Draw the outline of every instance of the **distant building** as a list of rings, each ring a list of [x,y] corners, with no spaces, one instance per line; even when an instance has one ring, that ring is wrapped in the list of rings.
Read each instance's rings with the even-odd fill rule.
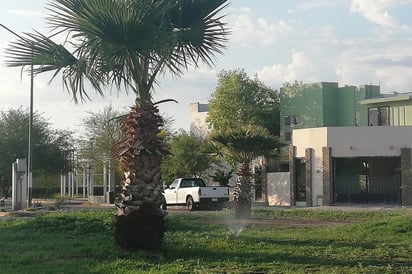
[[[211,131],[208,126],[208,124],[206,121],[207,115],[209,108],[208,104],[201,104],[198,102],[194,103],[190,103],[190,134],[192,134],[196,136],[203,137],[207,136],[210,132]]]
[[[270,204],[278,204],[296,206],[332,205],[342,203],[392,203],[407,206],[412,205],[411,155],[412,117],[412,93],[400,93],[380,94],[380,86],[372,85],[339,87],[337,83],[322,82],[318,83],[295,85],[282,88],[280,92],[280,112],[281,116],[280,127],[281,137],[285,143],[290,144],[288,153],[290,178],[289,189],[275,182],[268,196],[274,197]]]
[[[364,106],[365,111],[364,116],[364,121],[363,125],[374,126],[412,126],[412,93],[405,93],[393,92],[389,94],[381,94],[379,97],[369,98],[359,101],[360,105]]]
[[[393,92],[389,94],[381,94],[379,85],[363,85],[359,87],[351,86],[338,87],[338,83],[332,82],[320,82],[318,83],[304,84],[280,88],[280,132],[281,137],[284,142],[290,143],[292,139],[292,130],[298,129],[324,127],[357,126],[412,126],[412,93],[405,93]]]
[[[293,144],[289,147],[290,171],[290,205],[297,206],[307,206],[332,205],[344,203],[386,203],[412,206],[412,166],[411,162],[412,126],[368,126],[366,127],[323,127],[294,130]]]
[[[280,89],[280,134],[283,141],[290,144],[292,137],[292,131],[296,129],[325,127],[358,126],[368,126],[368,105],[369,99],[381,98],[380,87],[375,85],[365,85],[358,88],[354,86],[347,86],[339,87],[337,82],[320,82],[315,83],[295,85],[288,87],[284,87]]]
[[[287,164],[289,172],[269,172],[263,181],[259,196],[270,205],[291,206],[311,206],[332,205],[346,203],[388,203],[412,207],[412,93],[392,92],[388,94],[381,94],[379,85],[340,86],[332,81],[288,86],[280,89],[280,133],[282,141],[289,145],[283,151],[280,162]],[[204,137],[210,131],[206,122],[208,108],[206,104],[192,103],[191,108],[191,133]]]

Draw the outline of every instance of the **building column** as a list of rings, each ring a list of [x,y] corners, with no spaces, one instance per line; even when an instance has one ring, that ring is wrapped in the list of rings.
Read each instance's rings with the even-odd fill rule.
[[[296,175],[295,159],[296,153],[296,146],[290,145],[289,148],[289,162],[290,182],[290,206],[295,206],[295,195]]]
[[[400,188],[401,196],[401,205],[404,206],[411,206],[412,204],[412,176],[411,155],[411,148],[403,147],[405,148],[401,148],[401,184]]]
[[[322,150],[322,154],[323,176],[323,199],[322,204],[326,206],[331,206],[333,203],[333,177],[332,162],[332,158],[331,156],[332,152],[332,148],[328,147],[323,147]]]
[[[311,148],[306,148],[305,151],[305,175],[306,195],[306,203],[308,207],[312,207],[313,206],[312,183],[312,175],[313,159],[313,149]]]
[[[262,197],[262,201],[267,205],[268,205],[268,201],[267,186],[267,175],[268,159],[267,157],[263,157],[262,160]]]

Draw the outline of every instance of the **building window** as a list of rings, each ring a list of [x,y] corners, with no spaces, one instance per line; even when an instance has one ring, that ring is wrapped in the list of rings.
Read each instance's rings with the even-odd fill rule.
[[[299,116],[297,115],[293,115],[291,116],[284,116],[283,118],[283,122],[285,126],[295,125],[299,124]]]
[[[390,107],[387,106],[383,107],[377,107],[369,108],[368,111],[368,125],[371,126],[389,126],[390,120],[389,114],[390,114],[389,108]]]
[[[284,141],[287,141],[288,142],[292,140],[292,133],[291,131],[287,131],[286,133],[285,131],[284,137]]]
[[[380,107],[379,110],[379,125],[382,126],[389,126],[390,124],[389,113],[390,115],[389,107]]]
[[[402,120],[403,124],[404,125],[408,125],[407,122],[408,122],[407,119],[407,115],[405,106],[401,107],[403,108],[403,122]]]
[[[299,124],[299,116],[297,115],[293,115],[292,118],[292,124],[296,125]]]
[[[284,125],[288,125],[287,126],[291,125],[291,116],[284,116],[283,119],[284,121]]]
[[[360,126],[360,112],[359,111],[355,111],[355,126]]]

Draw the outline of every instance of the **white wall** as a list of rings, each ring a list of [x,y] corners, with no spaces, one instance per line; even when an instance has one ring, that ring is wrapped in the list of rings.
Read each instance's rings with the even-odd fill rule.
[[[210,130],[206,121],[207,115],[208,113],[206,104],[192,103],[190,105],[190,133],[191,133],[197,136],[205,137],[210,131]]]
[[[290,172],[278,172],[276,173],[267,173],[267,194],[268,202],[269,206],[290,206]]]
[[[390,156],[400,156],[400,148],[405,147],[412,147],[412,126],[395,127],[391,126],[381,127],[332,127],[314,128],[294,130],[292,144],[297,147],[297,153],[296,157],[305,157],[305,148],[312,148],[321,155],[322,147],[332,147],[332,157],[357,157]]]
[[[377,157],[400,156],[402,147],[412,147],[412,126],[405,126],[399,127],[390,126],[386,127],[339,127],[299,129],[293,131],[293,136],[292,143],[296,148],[296,157],[305,157],[305,148],[313,148],[312,188],[313,195],[312,198],[313,205],[320,205],[317,196],[323,195],[323,178],[322,155],[322,147],[332,147],[332,157]]]
[[[294,130],[293,129],[292,140],[293,145],[297,147],[296,157],[305,157],[305,148],[312,148],[316,151],[322,151],[322,147],[327,146],[328,136],[328,128],[324,127],[322,128],[313,128]]]
[[[325,127],[321,128],[312,128],[296,130],[293,131],[293,145],[296,146],[296,157],[305,157],[305,148],[313,148],[312,163],[312,204],[317,206],[319,203],[316,197],[323,195],[323,177],[322,154],[322,148],[328,145],[328,128]]]
[[[400,148],[405,147],[412,147],[412,127],[410,126],[395,127],[391,126],[386,126],[384,127],[340,127],[328,128],[328,146],[332,147],[332,157],[361,157],[366,156],[370,157],[379,156],[400,156]]]

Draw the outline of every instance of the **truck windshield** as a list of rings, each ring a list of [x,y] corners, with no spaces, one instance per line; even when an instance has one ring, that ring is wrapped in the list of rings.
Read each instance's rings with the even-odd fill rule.
[[[205,184],[203,180],[199,178],[185,178],[187,179],[183,179],[181,183],[181,187],[205,187]]]
[[[178,184],[178,182],[180,181],[176,180],[171,184],[170,183],[169,188],[172,189],[176,188]]]

